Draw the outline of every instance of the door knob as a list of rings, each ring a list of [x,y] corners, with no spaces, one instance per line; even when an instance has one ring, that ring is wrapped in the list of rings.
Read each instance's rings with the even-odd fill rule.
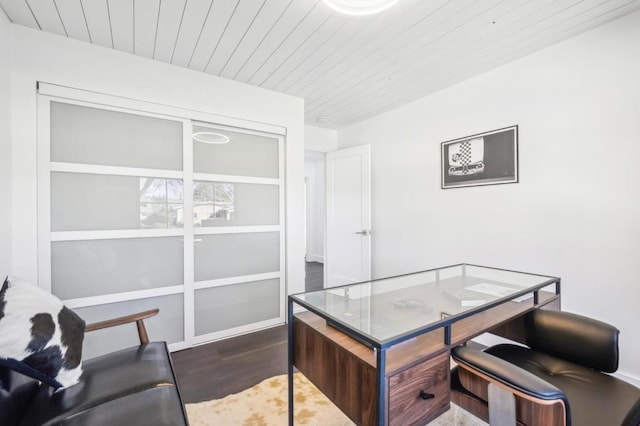
[[[355,234],[359,234],[364,236],[368,236],[371,235],[371,231],[369,230],[361,230],[363,231],[355,232]]]

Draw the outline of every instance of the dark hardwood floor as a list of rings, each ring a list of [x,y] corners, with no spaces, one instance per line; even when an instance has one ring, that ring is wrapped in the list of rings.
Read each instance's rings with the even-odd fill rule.
[[[317,262],[305,262],[305,292],[320,290],[323,288],[323,284],[324,264]]]
[[[287,327],[284,325],[173,353],[172,357],[181,392],[185,403],[192,403],[221,398],[230,394],[237,393],[250,387],[267,378],[287,373]],[[306,277],[305,286],[306,292],[323,289],[323,264],[316,262],[306,262]]]
[[[287,372],[287,327],[283,325],[265,330],[216,342],[177,352],[171,353],[181,393],[185,403],[192,403],[221,398],[227,395],[240,392],[272,376],[283,374]]]

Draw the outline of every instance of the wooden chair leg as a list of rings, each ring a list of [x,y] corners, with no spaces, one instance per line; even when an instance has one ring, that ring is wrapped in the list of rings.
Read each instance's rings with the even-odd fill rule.
[[[149,339],[147,333],[143,320],[137,320],[136,322],[139,338],[141,344],[147,344],[149,343]]]

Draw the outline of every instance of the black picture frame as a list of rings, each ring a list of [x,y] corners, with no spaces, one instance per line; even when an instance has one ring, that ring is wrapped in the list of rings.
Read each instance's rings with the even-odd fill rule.
[[[519,182],[518,151],[518,125],[512,126],[477,134],[463,137],[441,143],[441,188],[446,189],[464,187],[515,183]]]

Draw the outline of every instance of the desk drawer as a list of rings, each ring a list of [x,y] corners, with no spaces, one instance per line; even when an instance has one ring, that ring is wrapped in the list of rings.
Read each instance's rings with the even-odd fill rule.
[[[448,410],[450,405],[450,372],[449,351],[425,361],[394,375],[389,378],[389,402],[388,409],[390,425],[407,425],[424,424]],[[421,396],[421,390],[428,394],[433,394],[433,398],[425,399]]]

